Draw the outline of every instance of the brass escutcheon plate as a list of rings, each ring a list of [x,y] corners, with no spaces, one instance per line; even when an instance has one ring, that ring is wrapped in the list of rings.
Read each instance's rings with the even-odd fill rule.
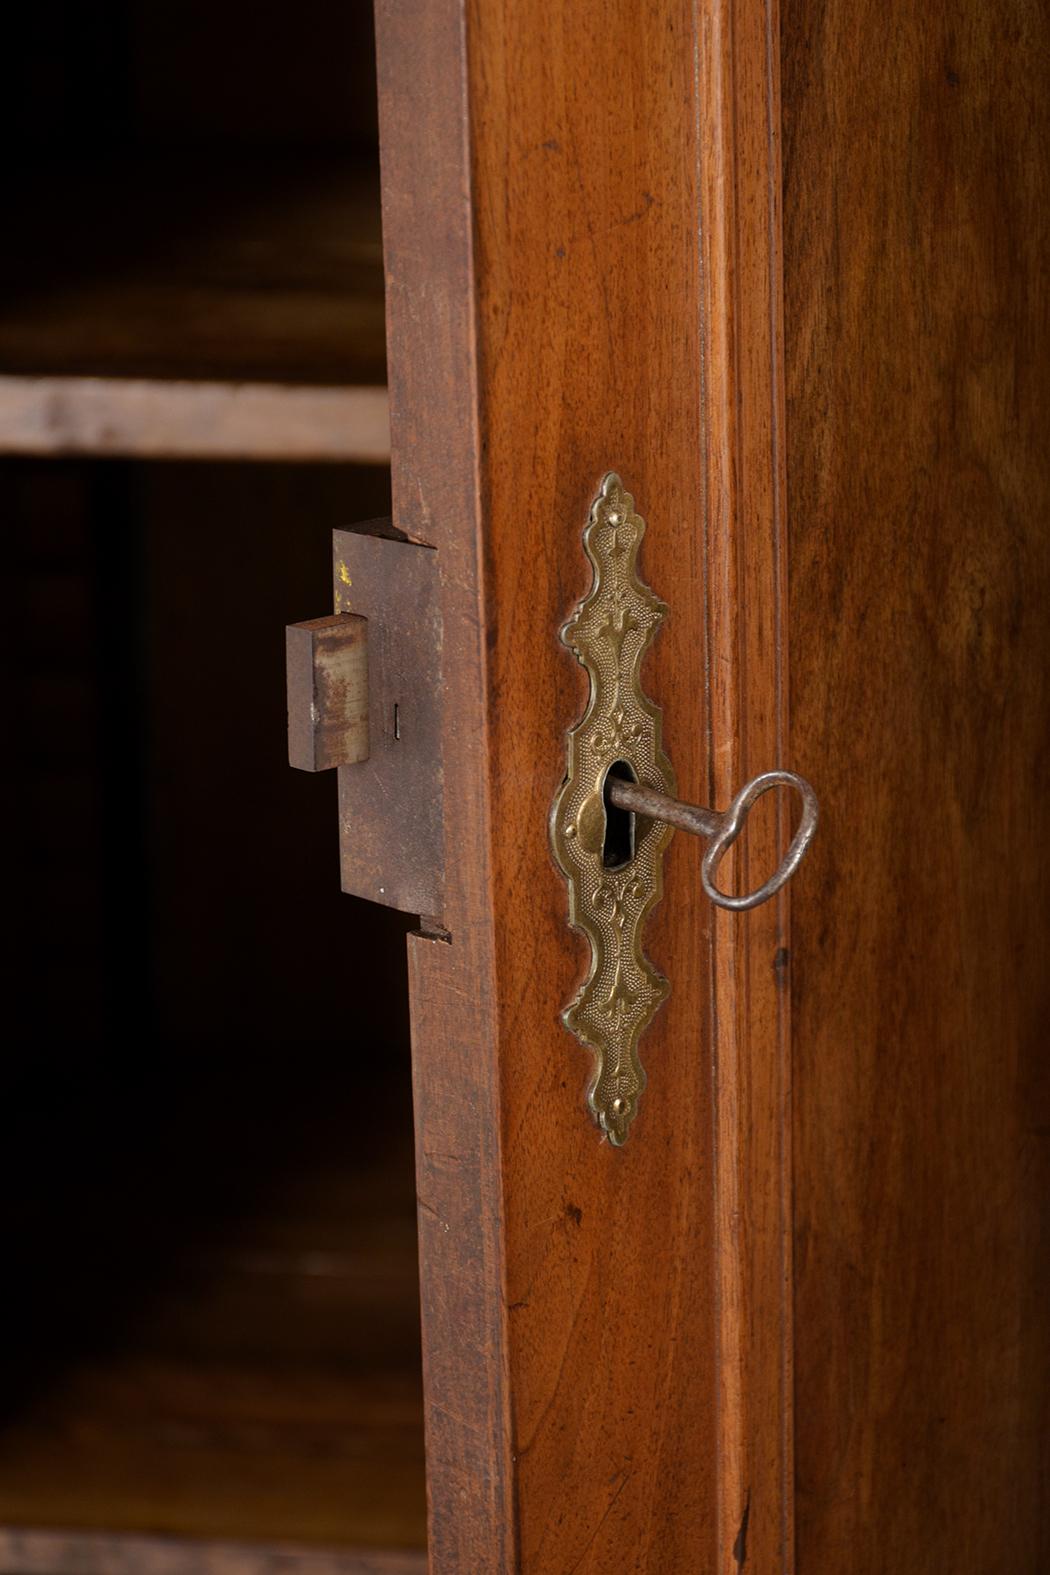
[[[580,990],[561,1016],[567,1028],[594,1053],[595,1064],[587,1101],[598,1124],[614,1145],[625,1142],[647,1080],[637,1049],[642,1035],[669,992],[669,984],[642,952],[642,935],[647,916],[662,894],[662,856],[674,830],[663,823],[636,816],[632,849],[622,862],[611,862],[606,845],[605,780],[612,766],[626,767],[635,780],[672,796],[676,791],[674,775],[661,743],[661,711],[642,692],[640,674],[643,658],[668,609],[637,575],[637,554],[646,527],[618,474],[606,474],[583,534],[583,545],[595,572],[592,587],[560,634],[590,676],[590,698],[584,717],[567,735],[567,777],[552,806],[549,831],[554,855],[568,882],[570,923],[588,937],[591,954],[589,972]]]

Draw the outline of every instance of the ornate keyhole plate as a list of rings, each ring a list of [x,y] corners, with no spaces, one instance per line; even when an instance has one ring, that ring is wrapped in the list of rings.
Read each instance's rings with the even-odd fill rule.
[[[624,1143],[647,1081],[638,1050],[639,1040],[669,991],[668,983],[642,952],[642,935],[647,916],[662,895],[662,859],[673,828],[657,821],[637,816],[632,857],[620,867],[608,868],[605,859],[606,812],[603,787],[611,766],[626,762],[636,781],[671,795],[675,792],[674,774],[661,746],[661,712],[642,692],[640,673],[643,658],[668,609],[637,575],[637,554],[646,527],[618,474],[606,474],[583,534],[583,545],[594,571],[592,587],[560,634],[590,676],[590,698],[584,717],[567,735],[567,777],[552,806],[550,830],[553,853],[568,882],[570,923],[586,935],[592,952],[586,981],[561,1016],[566,1026],[596,1058],[587,1100],[595,1119],[614,1145]]]

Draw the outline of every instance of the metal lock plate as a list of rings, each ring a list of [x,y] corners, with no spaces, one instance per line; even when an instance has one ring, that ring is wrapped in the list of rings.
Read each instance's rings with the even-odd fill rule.
[[[587,936],[592,954],[587,979],[562,1016],[566,1027],[594,1052],[595,1066],[587,1097],[594,1117],[613,1145],[624,1143],[647,1080],[639,1056],[639,1040],[668,993],[670,985],[646,957],[641,943],[647,916],[662,894],[662,855],[676,826],[697,834],[709,842],[701,861],[701,884],[709,900],[724,909],[743,914],[781,891],[802,861],[816,829],[819,807],[810,783],[783,768],[765,772],[743,785],[724,813],[676,800],[673,772],[661,745],[661,712],[641,688],[641,662],[668,609],[638,576],[637,556],[645,525],[617,474],[609,472],[604,479],[582,539],[595,573],[592,588],[562,632],[562,638],[589,672],[592,692],[584,718],[568,733],[568,773],[551,811],[550,834],[554,855],[569,883],[569,921]],[[754,802],[774,788],[789,788],[802,800],[796,831],[776,870],[760,885],[742,894],[727,893],[715,883],[721,861],[741,833]]]
[[[333,580],[336,612],[354,612],[368,618],[368,759],[338,768],[341,881],[343,891],[412,913],[440,917],[444,903],[442,811],[441,623],[436,550],[402,538],[383,520],[333,534]]]
[[[666,606],[637,575],[637,556],[645,525],[618,476],[608,474],[593,505],[582,542],[595,572],[592,588],[562,632],[562,638],[589,672],[592,694],[584,717],[568,734],[568,773],[552,808],[550,824],[553,852],[569,883],[569,921],[586,935],[592,952],[588,974],[580,992],[562,1014],[566,1026],[595,1053],[595,1065],[587,1099],[596,1120],[614,1145],[624,1143],[646,1081],[638,1050],[639,1040],[668,993],[668,984],[642,951],[642,933],[648,914],[662,894],[662,858],[673,829],[660,821],[637,817],[632,855],[618,868],[606,845],[605,784],[611,770],[624,762],[633,779],[669,795],[675,792],[674,773],[661,745],[661,711],[643,694],[640,673],[643,658],[666,613]]]

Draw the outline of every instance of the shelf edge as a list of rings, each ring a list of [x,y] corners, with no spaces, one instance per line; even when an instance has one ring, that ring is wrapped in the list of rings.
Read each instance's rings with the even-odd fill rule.
[[[387,463],[390,456],[388,400],[384,386],[315,387],[276,384],[81,377],[36,377],[0,374],[0,454],[35,456],[85,456],[122,458]]]
[[[416,1549],[338,1549],[279,1543],[258,1543],[185,1539],[180,1537],[91,1532],[0,1528],[0,1566],[6,1575],[138,1575],[426,1575],[426,1553]]]

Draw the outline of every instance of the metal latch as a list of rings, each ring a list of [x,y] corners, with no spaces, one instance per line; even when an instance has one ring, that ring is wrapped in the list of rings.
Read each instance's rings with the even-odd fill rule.
[[[442,914],[444,903],[442,800],[441,633],[436,550],[410,541],[381,519],[333,534],[334,615],[289,626],[286,633],[290,764],[309,771],[338,769],[341,882],[343,891],[432,919]]]

